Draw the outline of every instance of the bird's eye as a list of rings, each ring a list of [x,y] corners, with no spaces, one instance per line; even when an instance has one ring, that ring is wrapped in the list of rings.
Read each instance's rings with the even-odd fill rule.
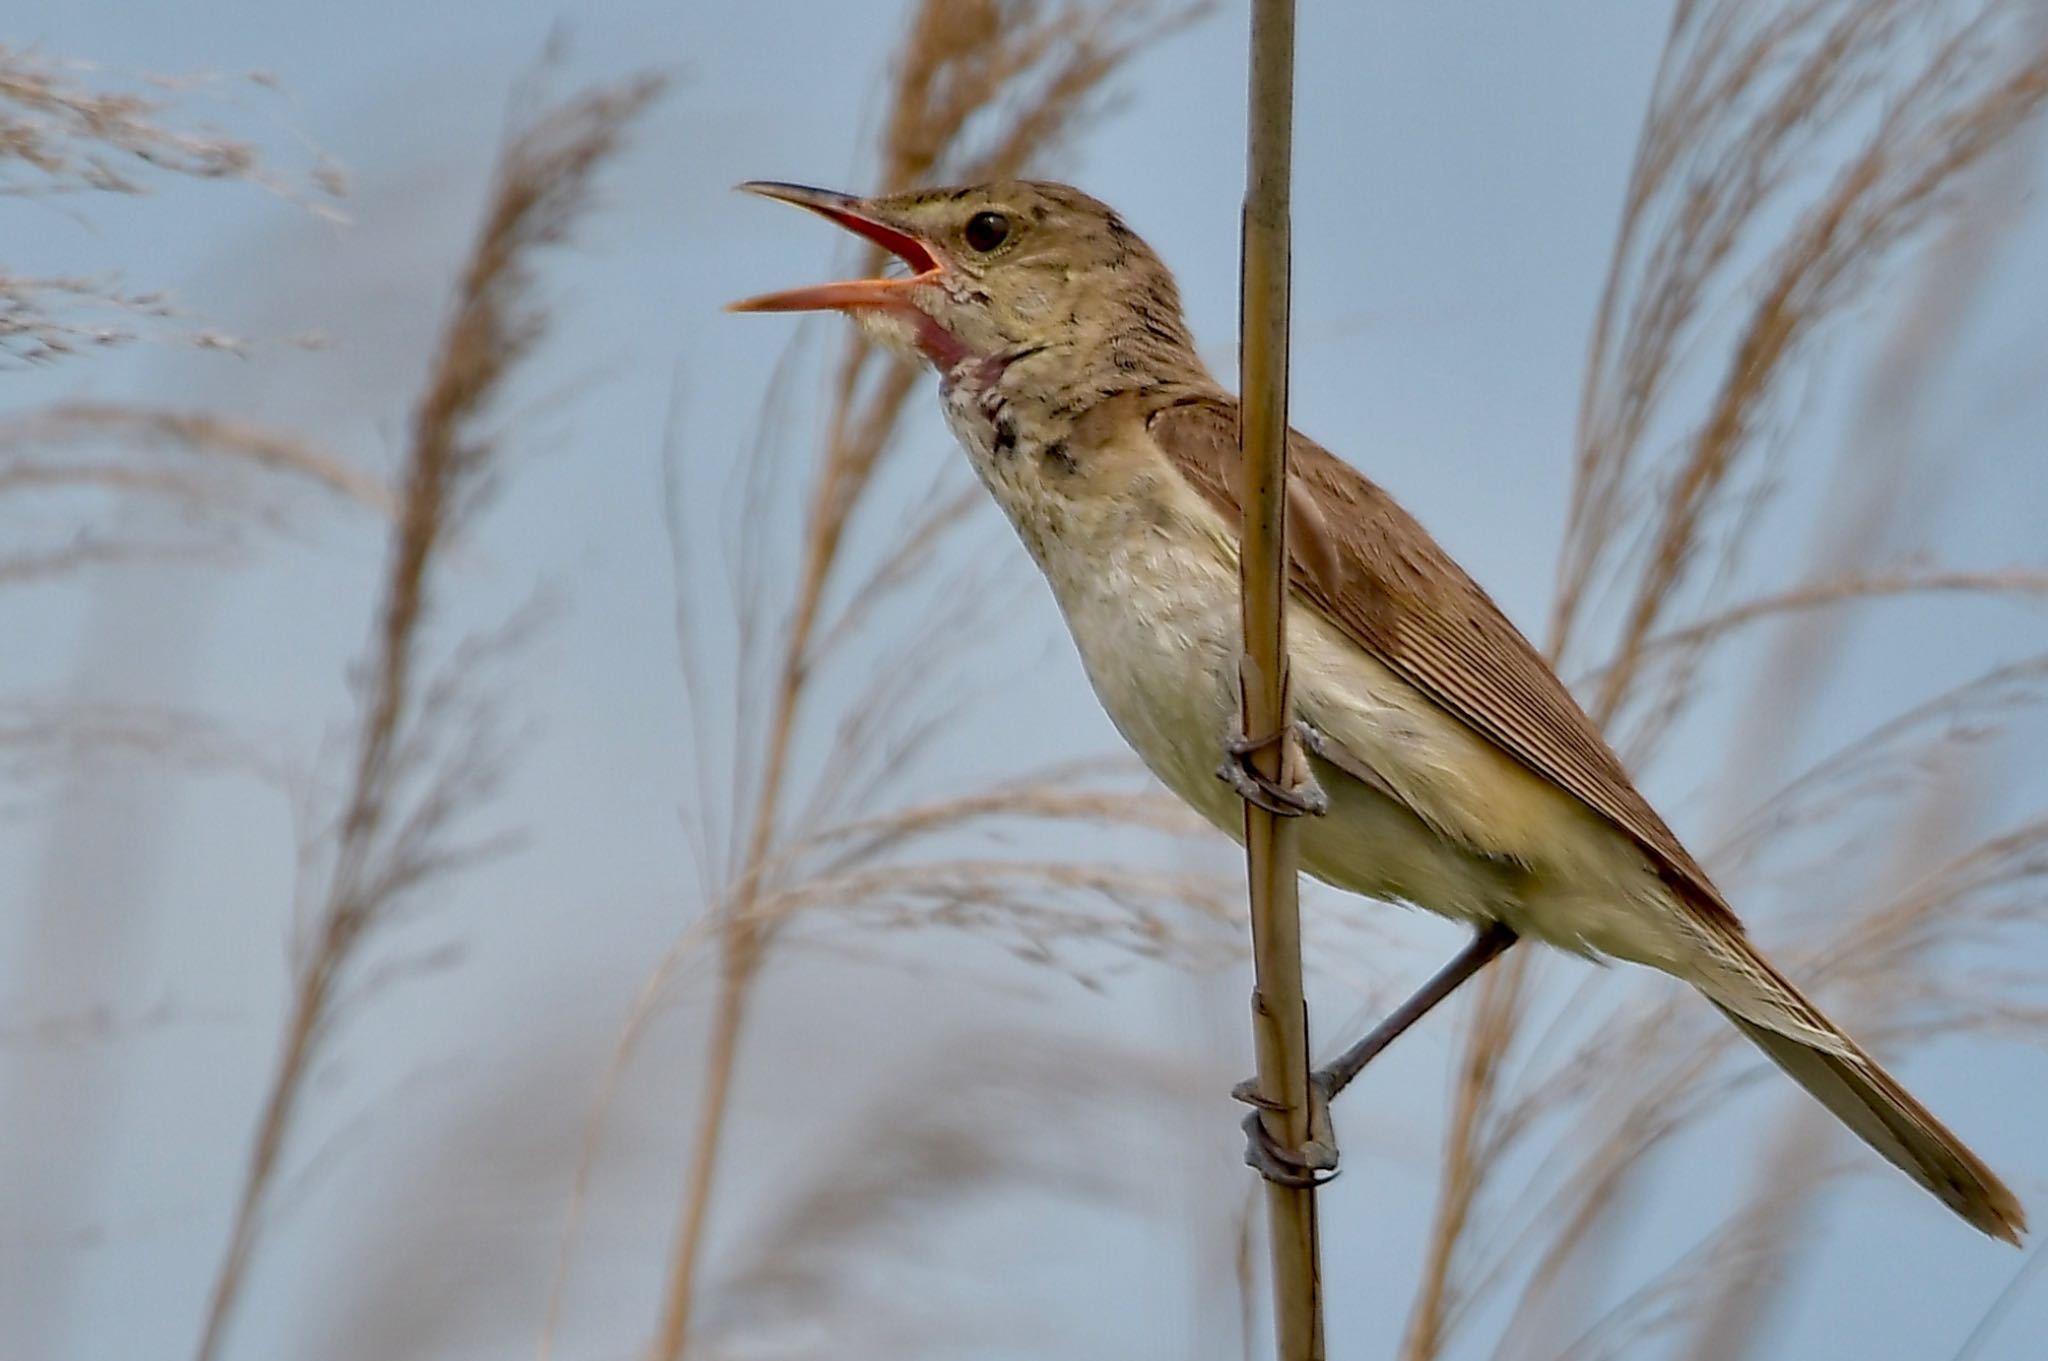
[[[1010,232],[1010,220],[1001,213],[985,211],[975,214],[966,224],[964,238],[969,247],[977,251],[985,253],[996,249],[1006,240]]]

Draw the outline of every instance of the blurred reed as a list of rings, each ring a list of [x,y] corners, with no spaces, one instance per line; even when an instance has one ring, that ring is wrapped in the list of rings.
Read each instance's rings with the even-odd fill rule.
[[[378,617],[363,668],[352,773],[333,837],[330,862],[308,920],[279,1051],[196,1355],[210,1361],[221,1353],[258,1242],[267,1203],[312,1067],[344,996],[344,982],[364,940],[428,885],[470,861],[479,849],[456,839],[456,826],[495,785],[499,758],[480,714],[460,701],[461,676],[422,675],[421,656],[440,557],[490,491],[497,474],[498,446],[486,422],[494,398],[543,334],[545,319],[532,298],[534,253],[567,237],[587,206],[593,177],[662,85],[647,77],[543,109],[512,134],[501,154],[484,215],[412,422]]]
[[[1699,695],[1695,678],[1742,629],[1798,616],[1808,638],[1847,606],[1932,593],[2038,600],[2048,583],[2034,564],[1983,569],[1820,553],[1811,576],[1730,603],[1721,597],[1756,534],[1799,426],[1795,387],[1821,358],[1832,326],[1910,265],[1914,248],[1960,217],[1982,231],[1983,166],[2038,122],[2048,90],[2048,49],[2023,4],[1884,0],[1689,0],[1676,6],[1596,319],[1581,408],[1570,516],[1547,640],[1554,661],[1585,677],[1586,702],[1633,766],[1644,768]],[[1563,1063],[1539,1058],[1556,1025],[1528,1037],[1535,958],[1512,958],[1482,981],[1456,1084],[1436,1220],[1402,1352],[1405,1361],[1440,1357],[1478,1300],[1520,1290],[1501,1353],[1542,1355],[1534,1320],[1578,1317],[1602,1272],[1597,1227],[1651,1171],[1648,1156],[1713,1107],[1725,1039],[1659,1007],[1652,1022],[1624,1009]],[[1886,880],[1829,903],[1822,937],[1795,975],[1846,995],[1970,940],[2040,924],[1998,893],[2029,874],[2030,831],[1976,831],[1977,850],[1889,865]],[[1862,831],[1857,819],[1899,817],[1877,772],[1897,741],[1922,761],[1959,741],[1954,724],[1984,693],[1967,685],[1802,772],[1771,771],[1769,741],[1734,748],[1725,778],[1752,811],[1743,849],[1720,848],[1707,865],[1740,889],[1763,841]],[[1612,1347],[1711,1318],[1720,1273],[1690,1259],[1623,1306],[1586,1326]],[[1948,1001],[1868,1036],[1883,1049],[1982,1024],[2043,981],[2013,977],[1999,1007],[1961,1006],[1960,986],[1920,971],[1920,987]],[[1815,703],[1834,672],[1811,659],[1780,668],[1748,701],[1755,711],[1797,713]],[[1714,1239],[1726,1261],[1740,1242],[1753,1262],[1769,1201],[1788,1188],[1765,1183]],[[1546,1180],[1512,1210],[1483,1202],[1516,1153],[1540,1157]],[[2042,698],[2039,675],[1986,677],[2002,700]],[[1859,464],[1856,485],[1896,498],[1901,485]],[[1597,1355],[1589,1332],[1565,1351]],[[1758,893],[1736,898],[1761,918]],[[1905,935],[1909,951],[1876,948]],[[1981,880],[1982,855],[2002,868]]]
[[[850,334],[829,378],[823,447],[811,473],[794,583],[785,609],[768,601],[764,567],[749,544],[739,546],[737,711],[728,726],[759,744],[733,752],[729,794],[704,790],[698,860],[707,873],[707,927],[687,933],[641,991],[601,1089],[571,1211],[572,1238],[609,1097],[666,981],[708,930],[720,964],[696,1117],[696,1132],[651,1357],[671,1361],[685,1352],[748,1004],[776,939],[795,913],[816,908],[1004,933],[1012,948],[1047,957],[1067,936],[1116,939],[1148,954],[1172,947],[1175,909],[1221,914],[1223,900],[1208,880],[1123,866],[1016,858],[933,861],[900,854],[922,836],[1000,819],[1073,818],[1150,828],[1177,816],[1151,797],[1076,786],[1086,771],[1057,771],[876,820],[864,814],[898,765],[950,717],[919,684],[969,635],[988,593],[963,590],[929,612],[870,677],[814,689],[827,655],[876,622],[878,604],[901,593],[970,504],[963,495],[938,493],[896,521],[900,527],[867,563],[847,554],[848,531],[893,449],[916,374]],[[1144,0],[928,0],[915,6],[888,84],[872,190],[887,193],[937,181],[974,181],[1015,175],[1055,150],[1099,103],[1106,85],[1129,55],[1194,17],[1201,7]],[[791,749],[800,726],[830,723],[837,734],[809,799],[799,807]],[[776,439],[751,464],[745,527],[761,524],[764,479],[781,451]],[[698,653],[688,616],[696,575],[682,567],[678,609],[686,662]],[[551,1347],[570,1246],[566,1243],[541,1353]],[[760,686],[747,679],[765,645],[775,658]],[[878,272],[883,253],[866,246],[857,269]],[[757,635],[761,620],[785,620],[773,640]],[[722,839],[713,824],[721,807],[732,813]],[[694,704],[703,704],[702,680],[689,684]],[[692,536],[672,529],[680,554]],[[833,586],[846,585],[834,614]]]

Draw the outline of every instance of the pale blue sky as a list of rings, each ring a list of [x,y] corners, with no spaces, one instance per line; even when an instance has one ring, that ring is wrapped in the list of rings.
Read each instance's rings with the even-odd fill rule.
[[[7,264],[37,273],[121,268],[233,332],[287,338],[308,328],[337,342],[311,353],[263,338],[251,358],[148,346],[0,378],[0,412],[72,397],[216,406],[300,428],[387,470],[474,216],[512,90],[554,33],[569,47],[550,89],[652,65],[677,73],[673,90],[605,180],[603,211],[545,275],[556,321],[534,380],[505,409],[515,457],[504,494],[450,574],[450,625],[498,620],[543,588],[551,619],[518,668],[512,716],[534,735],[488,828],[520,829],[527,844],[407,928],[407,944],[463,951],[426,980],[386,987],[351,1011],[309,1119],[232,1353],[237,1356],[508,1355],[537,1331],[568,1184],[574,1140],[620,1015],[642,975],[697,906],[680,812],[692,791],[661,513],[661,442],[673,408],[692,525],[712,533],[793,322],[718,311],[723,302],[828,275],[841,244],[814,218],[727,191],[750,177],[860,187],[902,5],[728,3],[548,5],[62,1],[13,16],[11,38],[120,71],[273,74],[286,93],[221,87],[222,125],[260,137],[286,166],[316,143],[347,167],[355,186],[338,227],[250,187],[170,184],[137,202],[0,203]],[[1391,487],[1517,618],[1539,629],[1558,547],[1586,337],[1665,23],[1665,6],[1606,0],[1519,6],[1303,3],[1297,162],[1294,421]],[[0,1353],[26,1359],[175,1356],[189,1350],[274,1045],[293,887],[291,808],[277,791],[240,775],[124,772],[9,796],[0,830]],[[284,536],[257,536],[249,569],[118,572],[1,599],[0,699],[79,689],[209,713],[297,764],[343,723],[378,566],[375,524],[309,500]],[[716,1251],[737,1251],[848,1111],[900,1076],[943,1036],[989,1024],[1109,1035],[1172,1056],[1219,1094],[1246,1067],[1241,979],[1129,970],[1099,996],[963,945],[888,937],[919,969],[822,953],[787,969],[754,1043],[805,1088],[750,1081]],[[932,1291],[941,1333],[952,1301],[1002,1301],[975,1355],[1236,1355],[1202,1273],[1220,1247],[1218,1176],[1234,1159],[1234,1113],[1218,1096],[1145,1197],[1187,1196],[1184,1226],[1054,1201],[935,1212],[911,1250],[953,1276]],[[1237,5],[1141,57],[1119,82],[1121,107],[1075,145],[1061,172],[1116,205],[1179,274],[1203,352],[1233,368],[1244,26]],[[2048,224],[2034,213],[1998,264],[1999,286],[1945,361],[1926,440],[1957,484],[1913,542],[1977,566],[2040,558],[2047,482],[2036,387],[2047,344]],[[1852,1180],[1766,1354],[1945,1358],[2017,1265],[1887,1174]],[[1391,1356],[1425,1224],[1456,1027],[1447,1017],[1404,1044],[1339,1109],[1352,1171],[1326,1195],[1333,1357]],[[652,1323],[698,1050],[701,990],[673,1010],[639,1067],[586,1230],[561,1355],[631,1355]],[[989,508],[975,548],[1026,586],[1007,636],[978,659],[977,752],[940,779],[1109,748],[1050,602]],[[1986,662],[2039,650],[2042,616],[2023,610],[1913,606],[1860,639],[1828,718],[1838,737]],[[2033,1050],[1954,1043],[1906,1067],[1930,1102],[2048,1215],[2048,1064]],[[1738,683],[1715,693],[1651,780],[1651,791],[1685,833],[1702,833]],[[1684,1250],[1734,1184],[1710,1175],[1664,1179],[1617,1253],[1658,1261]],[[1357,1005],[1334,978],[1394,985],[1456,942],[1455,932],[1388,912],[1386,960],[1347,960],[1321,983],[1328,1028]],[[1825,470],[1857,400],[1853,364],[1814,385],[1800,466]],[[2048,1335],[2048,1287],[2033,1291],[1982,1356],[2028,1361]],[[2039,732],[2002,754],[2008,810],[2039,809]],[[921,392],[905,485],[955,455]],[[1716,1164],[1753,1148],[1750,1122],[1727,1121],[1672,1156]],[[112,1040],[17,1039],[48,1018],[106,1008]],[[400,1211],[431,1205],[432,1233],[391,1244]],[[1798,545],[1766,535],[1752,566],[1797,561]],[[35,924],[49,900],[66,904],[61,949]],[[1789,507],[1812,507],[1818,482],[1794,477]],[[808,406],[787,415],[790,439],[816,423]],[[1899,646],[1901,620],[1939,645]],[[1882,334],[1874,305],[1848,331]]]

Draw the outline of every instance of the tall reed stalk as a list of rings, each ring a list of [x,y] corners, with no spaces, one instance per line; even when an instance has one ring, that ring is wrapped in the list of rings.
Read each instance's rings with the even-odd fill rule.
[[[754,790],[732,884],[717,911],[718,983],[695,1114],[696,1126],[651,1358],[676,1361],[688,1347],[704,1244],[750,1000],[784,914],[764,907],[776,901],[770,882],[790,803],[792,740],[805,714],[814,667],[830,631],[821,627],[827,591],[841,568],[846,532],[892,446],[917,374],[853,336],[833,376],[824,451],[810,492],[787,626],[780,639],[759,751],[742,757]],[[891,83],[875,192],[893,192],[945,178],[971,182],[1014,175],[1058,144],[1132,50],[1190,17],[1193,9],[1145,0],[925,0],[914,9]],[[887,257],[871,246],[859,256],[862,270],[878,271]]]
[[[476,748],[463,742],[439,768],[424,768],[439,704],[420,672],[424,625],[437,581],[437,562],[487,492],[496,471],[497,445],[482,424],[496,395],[542,334],[544,319],[531,300],[533,252],[566,238],[587,205],[592,176],[614,151],[629,124],[660,90],[659,81],[646,79],[579,97],[540,114],[510,140],[499,163],[487,207],[413,420],[378,617],[369,646],[350,782],[335,837],[333,861],[295,977],[279,1055],[260,1116],[224,1254],[216,1273],[196,1354],[200,1361],[220,1356],[258,1243],[270,1195],[322,1040],[328,1031],[346,974],[365,940],[400,904],[462,861],[459,849],[446,844],[451,822],[490,777]]]
[[[1292,746],[1286,639],[1288,564],[1286,503],[1294,17],[1292,0],[1257,0],[1252,11],[1247,182],[1242,221],[1240,446],[1243,516],[1240,562],[1243,645],[1240,703],[1246,737],[1279,737],[1252,755],[1259,773],[1277,783],[1300,777]],[[1303,990],[1299,902],[1299,828],[1295,821],[1246,801],[1243,812],[1255,983],[1252,1017],[1260,1096],[1269,1105],[1257,1114],[1278,1146],[1301,1149],[1311,1139],[1308,1014]],[[1280,1361],[1319,1361],[1324,1354],[1316,1187],[1266,1182],[1276,1348]]]

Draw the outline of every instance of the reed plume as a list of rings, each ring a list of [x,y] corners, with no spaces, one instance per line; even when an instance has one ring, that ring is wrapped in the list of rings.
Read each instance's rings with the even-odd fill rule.
[[[453,837],[459,821],[496,782],[498,757],[472,708],[461,702],[459,676],[422,676],[422,652],[442,554],[485,499],[497,474],[498,442],[486,424],[495,397],[542,336],[545,320],[532,298],[535,251],[566,239],[587,205],[592,179],[661,84],[644,78],[576,98],[531,118],[507,143],[411,428],[378,616],[365,660],[352,768],[326,874],[307,922],[280,1048],[196,1355],[210,1361],[221,1353],[258,1242],[264,1214],[311,1070],[362,945],[400,907],[476,853]]]
[[[179,100],[199,88],[218,88],[229,83],[207,75],[115,82],[85,63],[60,61],[18,45],[0,43],[0,199],[69,198],[85,195],[139,196],[169,177],[254,184],[327,216],[338,216],[333,205],[346,191],[346,179],[339,167],[322,156],[306,171],[280,171],[260,145],[192,122]],[[168,293],[127,288],[116,273],[51,275],[26,271],[0,258],[0,369],[46,363],[153,334],[216,349],[238,349],[243,340],[194,322]]]
[[[1677,5],[1627,191],[1607,282],[1597,312],[1582,401],[1569,520],[1547,640],[1552,659],[1585,676],[1588,707],[1634,764],[1652,761],[1697,694],[1692,681],[1739,629],[1796,612],[1811,620],[1852,605],[1934,592],[2038,598],[2042,575],[2034,565],[1972,570],[1922,562],[1816,561],[1817,576],[1728,603],[1716,596],[1737,575],[1797,429],[1788,392],[1821,359],[1834,322],[1882,286],[1937,227],[1971,211],[1980,168],[2038,122],[2048,91],[2048,48],[2021,23],[2026,6],[1998,1],[1961,6],[1910,0],[1814,0],[1791,6],[1697,0]],[[1506,1288],[1510,1242],[1528,1272],[1512,1335],[1529,1343],[1536,1319],[1571,1312],[1554,1292],[1596,1258],[1595,1233],[1649,1154],[1704,1111],[1724,1043],[1658,1012],[1656,1040],[1510,1076],[1529,1017],[1534,961],[1512,958],[1481,984],[1456,1083],[1437,1214],[1402,1354],[1409,1361],[1439,1357],[1483,1290]],[[1995,920],[2002,930],[2029,924],[1986,886],[1953,892],[1957,866],[1919,865],[1912,902],[1943,901],[1943,913],[1923,917],[1883,894],[1835,907],[1828,947],[1808,946],[1807,978],[1824,952],[1877,968],[1871,945],[1909,918],[1928,958]],[[1483,1202],[1497,1172],[1560,1108],[1580,1111],[1583,1155],[1537,1216],[1501,1225]],[[1783,809],[1826,787],[1838,835],[1871,809],[1854,790],[1810,772],[1761,805]],[[1761,704],[1796,705],[1817,691],[1823,669],[1795,667]],[[1670,1296],[1649,1290],[1625,1314],[1675,1328]],[[1872,1037],[1893,1043],[1971,1024],[1955,1013]],[[1820,814],[1792,823],[1764,816],[1753,835],[1814,834]],[[1734,1216],[1722,1237],[1756,1242],[1758,1214]],[[1873,752],[1852,747],[1819,764],[1838,773]],[[1628,1092],[1590,1077],[1601,1070],[1628,1076]],[[1707,863],[1733,883],[1725,852]]]
[[[1021,932],[1011,947],[1043,955],[1065,931],[1100,932],[1102,914],[1041,906],[1049,899],[1074,896],[1138,913],[1136,942],[1157,949],[1149,912],[1199,886],[1114,865],[1045,865],[1029,862],[889,863],[872,870],[790,876],[788,848],[830,820],[852,817],[941,725],[944,715],[920,704],[917,678],[929,674],[947,627],[967,624],[960,591],[895,648],[890,664],[851,688],[821,777],[801,805],[791,751],[800,726],[829,719],[813,712],[814,680],[826,660],[961,519],[967,501],[942,491],[927,499],[858,581],[848,582],[847,534],[893,448],[916,374],[851,335],[828,377],[823,449],[813,470],[786,611],[769,605],[758,547],[741,545],[737,617],[740,712],[718,727],[749,735],[754,747],[734,749],[729,791],[705,790],[702,808],[734,810],[722,838],[708,825],[695,833],[719,967],[691,1155],[651,1357],[672,1361],[688,1347],[702,1252],[748,1004],[769,951],[793,913],[815,906],[863,904],[892,920],[1001,923]],[[927,0],[914,8],[889,82],[871,187],[883,193],[941,180],[978,180],[1015,175],[1052,152],[1097,104],[1108,81],[1131,52],[1192,18],[1196,7],[1143,0]],[[687,942],[679,942],[631,1012],[612,1071],[616,1074]],[[764,668],[757,622],[773,614],[786,619]],[[684,618],[686,680],[701,714],[702,681],[688,674],[697,648]],[[754,512],[764,504],[759,457],[746,504]],[[871,248],[862,267],[881,267]]]

